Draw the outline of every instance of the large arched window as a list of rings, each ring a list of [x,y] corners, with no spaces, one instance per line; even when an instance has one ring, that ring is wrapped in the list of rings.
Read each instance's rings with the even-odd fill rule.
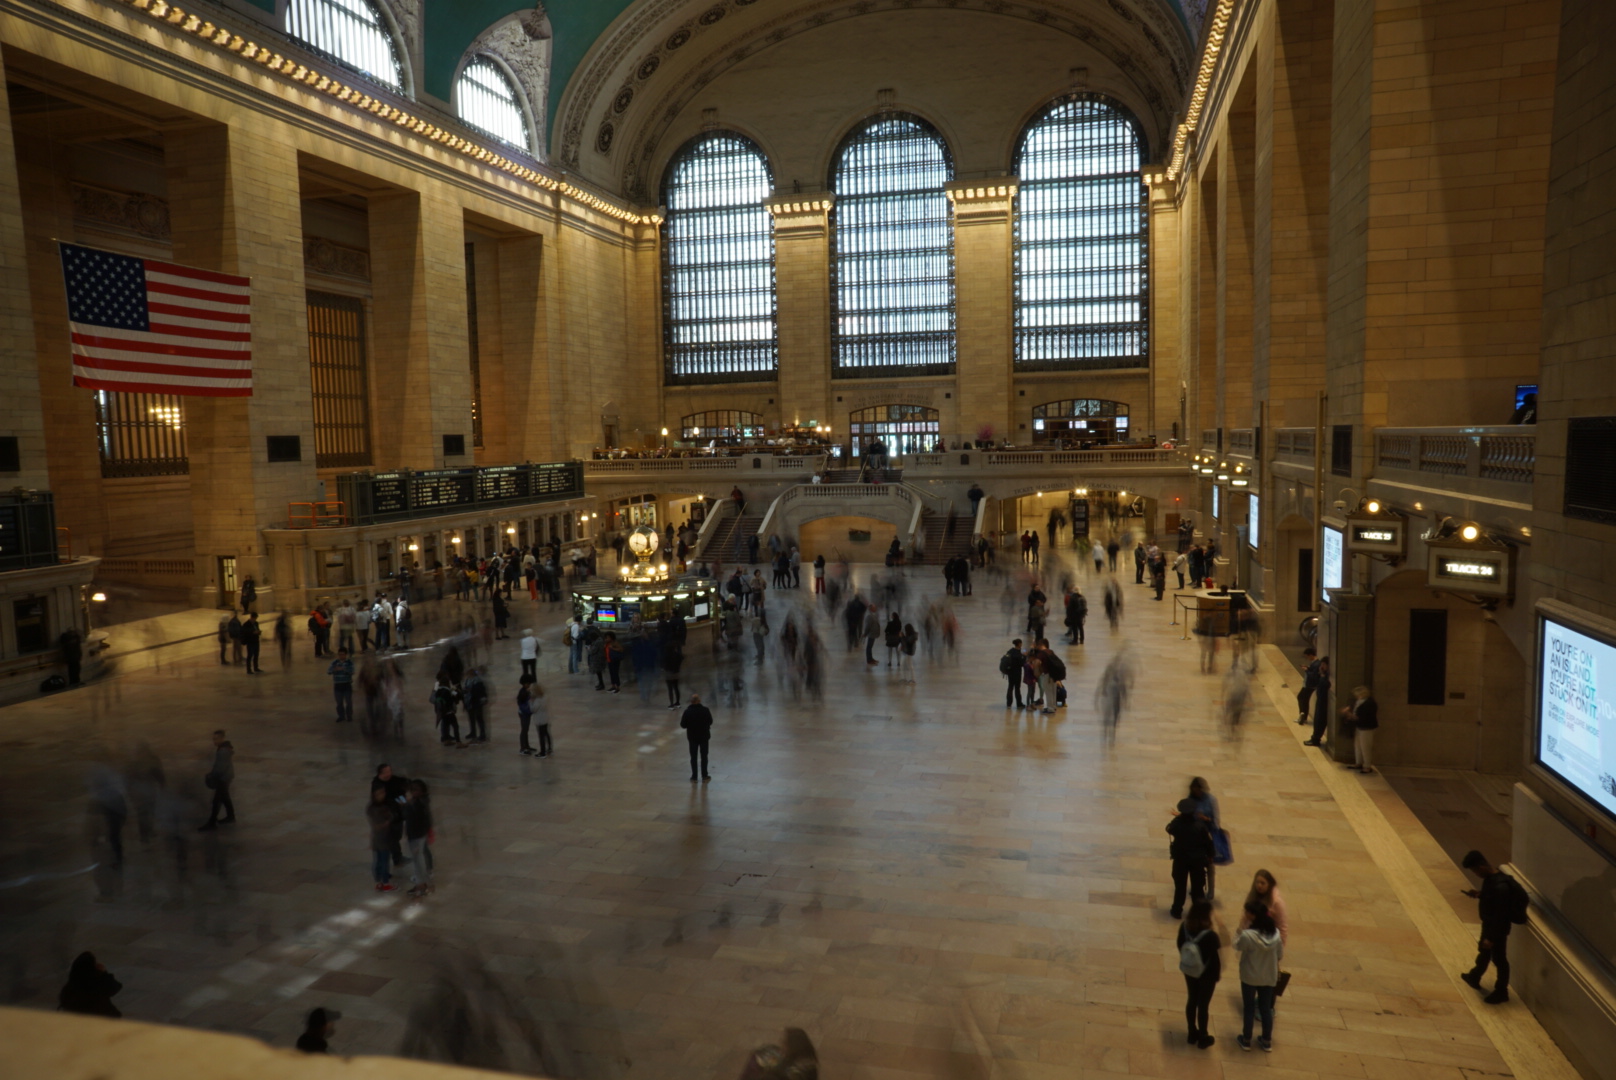
[[[761,150],[751,140],[730,131],[702,135],[682,148],[667,168],[662,197],[667,210],[663,245],[666,369],[668,382],[715,382],[774,378],[778,359],[773,222],[764,202],[773,190],[768,164]]]
[[[503,142],[528,150],[531,144],[526,115],[514,84],[500,65],[486,56],[477,56],[465,65],[456,84],[455,97],[459,115],[466,123]]]
[[[835,196],[833,280],[835,373],[842,377],[951,372],[955,359],[955,330],[952,233],[944,187],[953,170],[946,145],[936,130],[917,117],[889,112],[867,122],[846,137],[834,160],[831,182]]]
[[[1147,250],[1147,198],[1141,175],[1142,141],[1133,118],[1109,102],[1078,94],[1054,102],[1031,121],[1022,136],[1017,156],[1015,363],[1022,370],[1143,367],[1148,365]]]
[[[378,10],[367,0],[290,0],[286,14],[288,34],[345,65],[393,88],[403,90],[403,71],[393,40]]]

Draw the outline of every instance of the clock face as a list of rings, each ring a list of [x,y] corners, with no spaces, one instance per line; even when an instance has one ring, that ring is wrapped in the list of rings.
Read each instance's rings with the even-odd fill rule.
[[[631,533],[628,539],[628,543],[631,550],[636,556],[646,556],[654,552],[657,546],[657,538],[654,532],[647,530],[642,527]]]

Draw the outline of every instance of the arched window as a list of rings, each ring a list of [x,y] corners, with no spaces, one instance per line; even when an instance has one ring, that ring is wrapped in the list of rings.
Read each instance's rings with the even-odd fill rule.
[[[1147,250],[1147,193],[1141,177],[1142,141],[1133,118],[1108,101],[1079,94],[1056,101],[1034,118],[1023,134],[1017,153],[1015,364],[1021,370],[1143,367],[1148,365]]]
[[[667,209],[663,248],[666,373],[668,382],[715,382],[774,378],[778,361],[773,222],[764,202],[773,189],[769,169],[762,151],[747,138],[732,132],[714,132],[698,137],[680,150],[668,167],[663,186],[663,202]]]
[[[833,332],[836,373],[841,377],[952,372],[955,359],[955,330],[952,233],[944,184],[951,179],[952,167],[947,147],[938,133],[918,117],[889,113],[868,121],[845,138],[833,164],[834,222],[833,294],[835,309]]]
[[[459,116],[468,124],[496,139],[526,150],[531,148],[527,119],[514,84],[500,65],[486,56],[477,56],[465,65],[457,82],[455,94]]]
[[[290,0],[287,9],[287,32],[304,43],[345,65],[395,89],[403,90],[403,71],[391,36],[378,10],[367,0]]]
[[[849,432],[853,457],[862,457],[870,443],[879,438],[885,445],[885,451],[889,457],[901,457],[908,454],[929,452],[936,448],[940,438],[939,410],[914,404],[888,404],[854,411],[849,414]]]

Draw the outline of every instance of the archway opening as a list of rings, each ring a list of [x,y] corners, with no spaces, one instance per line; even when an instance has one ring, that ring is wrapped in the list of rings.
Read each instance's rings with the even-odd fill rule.
[[[683,415],[680,421],[680,438],[683,442],[726,446],[741,445],[747,440],[761,438],[764,434],[763,418],[759,413],[743,410],[713,410]]]

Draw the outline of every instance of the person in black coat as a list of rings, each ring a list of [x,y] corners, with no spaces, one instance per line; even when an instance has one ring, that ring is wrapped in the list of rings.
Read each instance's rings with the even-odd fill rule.
[[[308,1014],[304,1032],[296,1041],[296,1049],[306,1053],[328,1053],[328,1040],[336,1034],[334,1021],[342,1017],[340,1012],[323,1008],[315,1008]]]
[[[686,731],[689,747],[691,767],[691,783],[698,779],[698,754],[700,767],[700,779],[705,782],[711,779],[708,773],[708,753],[713,717],[709,709],[703,705],[699,694],[692,694],[689,704],[681,716],[680,727]]]
[[[1303,744],[1310,746],[1320,746],[1328,724],[1328,712],[1330,692],[1333,685],[1330,675],[1330,665],[1329,656],[1319,657],[1317,676],[1315,687],[1313,727],[1312,737]]]
[[[1172,838],[1170,849],[1174,895],[1171,910],[1172,917],[1181,919],[1187,890],[1191,900],[1200,901],[1205,897],[1208,869],[1212,863],[1215,851],[1209,820],[1193,799],[1186,798],[1177,803],[1177,813],[1165,829]]]
[[[1065,609],[1065,624],[1068,629],[1069,642],[1075,644],[1085,644],[1084,627],[1088,610],[1088,603],[1080,591],[1075,588],[1067,598]]]
[[[1462,860],[1463,869],[1481,879],[1480,890],[1465,890],[1466,895],[1477,898],[1481,927],[1476,963],[1472,970],[1461,975],[1461,979],[1478,991],[1482,990],[1480,981],[1490,964],[1496,968],[1495,989],[1483,999],[1490,1004],[1507,1003],[1510,965],[1507,955],[1507,939],[1516,920],[1525,921],[1530,899],[1524,888],[1509,875],[1495,869],[1481,852],[1472,850]]]
[[[68,980],[59,993],[58,1011],[115,1018],[122,1017],[121,1011],[110,1000],[122,989],[122,984],[98,961],[92,952],[84,951],[72,963]]]
[[[509,620],[509,611],[505,598],[496,590],[492,599],[492,607],[494,618],[495,635],[496,639],[505,639]]]
[[[1378,726],[1378,704],[1372,697],[1368,686],[1359,686],[1354,689],[1354,703],[1345,710],[1344,714],[1350,715],[1355,727],[1354,741],[1355,767],[1361,773],[1368,774],[1373,772],[1371,760],[1373,742]]]

